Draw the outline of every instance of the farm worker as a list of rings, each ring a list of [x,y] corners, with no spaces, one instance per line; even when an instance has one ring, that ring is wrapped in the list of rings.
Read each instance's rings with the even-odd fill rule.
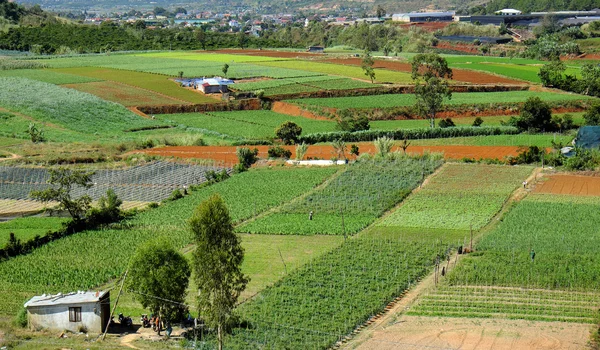
[[[533,262],[535,258],[536,253],[535,252],[533,248],[532,248],[530,253],[531,261]]]
[[[309,220],[312,220],[313,218],[313,211],[311,210],[309,214]]]
[[[522,185],[523,183],[523,188],[526,188],[526,186],[528,182],[527,181],[523,181]]]

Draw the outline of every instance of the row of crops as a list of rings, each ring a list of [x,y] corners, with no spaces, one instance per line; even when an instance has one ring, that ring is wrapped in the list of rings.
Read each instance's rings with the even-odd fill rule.
[[[169,197],[174,190],[187,188],[192,185],[197,185],[206,181],[206,173],[212,171],[220,171],[225,169],[217,167],[188,164],[181,164],[173,162],[158,161],[152,163],[121,169],[97,170],[91,177],[92,187],[88,189],[77,187],[73,188],[72,193],[73,197],[79,197],[85,194],[96,200],[106,194],[107,189],[112,189],[123,201],[160,201]],[[4,199],[27,199],[31,191],[45,189],[51,187],[47,182],[51,176],[47,168],[4,167],[0,166],[0,197]],[[231,172],[228,168],[226,171]]]
[[[378,229],[365,232],[295,271],[265,290],[250,302],[244,304],[240,310],[241,318],[248,323],[247,327],[234,329],[233,336],[226,341],[226,347],[234,349],[280,349],[284,348],[303,349],[317,349],[330,347],[383,308],[403,291],[417,283],[422,276],[429,272],[437,256],[443,256],[454,238],[451,234],[440,238],[422,237],[419,232]]]
[[[476,253],[462,258],[454,270],[449,273],[445,286],[431,291],[420,300],[410,314],[455,317],[486,317],[588,323],[595,322],[598,316],[598,289],[600,285],[600,260],[597,253],[600,237],[595,224],[599,220],[600,199],[596,197],[576,197],[565,195],[531,194],[516,205],[493,231],[484,235],[476,247]]]
[[[160,125],[157,121],[141,118],[119,104],[105,101],[95,96],[70,89],[64,88],[51,84],[23,78],[4,77],[0,79],[0,105],[12,111],[21,113],[41,121],[54,124],[62,128],[77,131],[84,131],[90,134],[99,133],[108,134],[138,128],[144,128],[155,127]]]
[[[381,226],[395,226],[421,228],[465,230],[477,230],[485,226],[494,215],[501,209],[511,192],[525,180],[531,172],[532,167],[510,167],[493,165],[455,164],[450,163],[443,168],[438,176],[433,177],[428,185],[408,200],[400,209],[393,213],[380,223]]]
[[[123,273],[130,258],[138,245],[152,239],[166,238],[178,249],[190,244],[192,238],[187,229],[186,222],[197,205],[214,193],[220,193],[230,210],[232,218],[236,222],[259,214],[264,211],[288,201],[321,183],[338,169],[297,169],[279,168],[271,169],[252,170],[235,176],[227,180],[194,192],[180,200],[165,204],[156,209],[144,212],[131,219],[126,228],[82,232],[50,243],[29,254],[0,263],[0,289],[3,297],[0,302],[0,315],[13,315],[27,298],[37,293],[54,293],[93,288]]]
[[[350,166],[339,176],[330,181],[327,185],[298,200],[281,207],[275,212],[238,228],[239,232],[281,234],[355,234],[371,223],[384,212],[390,209],[403,199],[427,176],[442,164],[442,160],[433,156],[426,155],[420,158],[399,157],[393,161],[367,160],[357,162]],[[309,212],[313,212],[312,220],[308,219]]]
[[[343,90],[380,87],[382,85],[373,84],[357,80],[346,78],[341,78],[338,76],[315,76],[317,77],[293,78],[283,79],[265,80],[256,82],[238,83],[231,86],[232,89],[240,91],[251,91],[262,90],[266,96],[287,94],[309,92],[325,90]]]
[[[528,91],[510,91],[506,92],[482,92],[460,93],[453,93],[452,98],[444,103],[448,105],[471,105],[494,104],[508,104],[525,102],[529,97],[538,97],[543,100],[549,102],[562,102],[588,100],[594,98],[580,95],[572,94],[548,92]],[[322,98],[314,98],[291,100],[289,102],[301,105],[334,108],[354,108],[358,109],[377,108],[389,108],[407,106],[413,106],[416,100],[414,94],[388,94],[386,95],[379,95],[348,97]]]

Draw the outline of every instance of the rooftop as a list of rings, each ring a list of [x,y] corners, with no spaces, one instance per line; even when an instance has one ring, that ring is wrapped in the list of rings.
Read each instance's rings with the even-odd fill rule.
[[[35,296],[25,303],[23,307],[34,307],[58,305],[69,304],[76,304],[97,302],[110,292],[106,291],[88,292],[82,291],[78,291],[66,294],[59,293],[55,295],[48,295],[44,294],[40,296]]]

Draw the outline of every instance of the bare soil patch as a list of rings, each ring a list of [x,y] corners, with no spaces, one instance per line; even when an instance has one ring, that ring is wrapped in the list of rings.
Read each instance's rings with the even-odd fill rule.
[[[477,84],[501,84],[522,85],[524,82],[485,73],[459,69],[453,69],[453,80]],[[407,72],[411,72],[411,67],[410,63],[387,60],[375,60],[374,68],[382,68],[396,71]],[[338,64],[347,65],[360,66],[362,62],[360,58],[348,58],[344,59],[328,59],[327,62]]]
[[[465,158],[482,159],[501,159],[507,156],[516,156],[518,153],[518,147],[510,146],[410,146],[407,153],[421,154],[425,152],[434,153],[443,153],[445,158],[450,159],[461,159]],[[211,159],[224,166],[231,166],[237,163],[236,146],[171,146],[144,150],[139,153],[143,153],[168,157]],[[335,154],[333,147],[328,145],[313,145],[309,146],[306,158],[319,159],[331,159]],[[371,143],[358,143],[359,147],[361,153],[375,153],[375,146]],[[250,146],[248,147],[259,149],[259,158],[267,158],[268,146]],[[295,158],[295,146],[282,146],[292,152],[292,158]],[[399,150],[398,146],[392,150]]]
[[[453,349],[474,350],[478,349],[495,350],[507,349],[532,350],[549,350],[559,349],[566,350],[585,349],[589,336],[590,326],[583,324],[574,324],[558,322],[538,322],[518,320],[499,320],[456,318],[443,318],[404,316],[399,320],[385,328],[374,332],[372,337],[356,348],[362,349]]]
[[[555,174],[553,175],[549,175],[547,180],[539,184],[535,188],[534,193],[564,194],[580,196],[600,196],[600,177],[577,175]]]
[[[278,113],[284,114],[292,116],[296,116],[320,120],[329,120],[329,119],[315,114],[311,112],[302,109],[297,105],[279,101],[275,101],[272,106],[272,111]]]

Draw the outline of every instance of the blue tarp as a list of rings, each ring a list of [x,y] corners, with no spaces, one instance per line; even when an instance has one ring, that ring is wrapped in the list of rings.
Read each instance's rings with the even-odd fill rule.
[[[600,147],[600,126],[585,126],[580,128],[577,134],[575,141],[575,146],[589,149],[596,148]]]

